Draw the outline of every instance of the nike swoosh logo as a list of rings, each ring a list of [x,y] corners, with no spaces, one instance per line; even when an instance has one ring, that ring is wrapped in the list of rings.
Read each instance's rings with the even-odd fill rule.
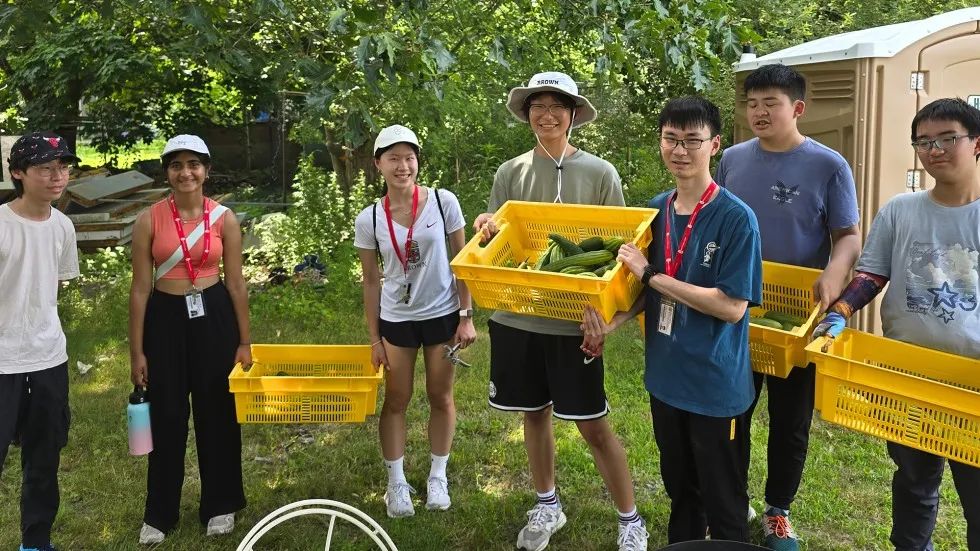
[[[427,223],[426,228],[430,228],[436,223],[434,222],[428,224]]]

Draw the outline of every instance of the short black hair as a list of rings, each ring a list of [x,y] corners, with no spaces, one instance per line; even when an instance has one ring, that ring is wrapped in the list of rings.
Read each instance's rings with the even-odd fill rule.
[[[701,96],[685,96],[679,98],[671,99],[664,107],[660,114],[658,130],[662,131],[664,126],[668,124],[685,129],[708,125],[712,137],[720,134],[722,125],[720,111],[714,103]]]
[[[166,172],[170,164],[177,155],[183,152],[187,152],[196,155],[201,163],[210,169],[211,163],[211,158],[209,155],[188,150],[177,150],[179,151],[174,151],[163,156],[161,160],[164,171]]]
[[[918,126],[922,121],[931,120],[936,120],[958,122],[963,125],[969,135],[975,137],[980,136],[980,110],[960,98],[940,98],[928,104],[917,112],[911,123],[911,138],[914,142],[918,138],[917,133]],[[980,162],[980,153],[976,157]]]
[[[750,73],[746,78],[743,84],[743,88],[746,95],[754,90],[777,89],[783,92],[793,101],[804,100],[806,92],[806,81],[802,74],[791,67],[781,64],[762,65]]]
[[[571,111],[576,108],[576,100],[570,96],[556,91],[544,91],[542,92],[537,92],[528,96],[524,101],[521,108],[525,118],[529,118],[529,111],[531,103],[536,99],[543,95],[547,94],[556,97],[561,104]]]
[[[375,152],[374,156],[375,160],[380,160],[381,156],[396,145],[403,143],[411,147],[417,157],[420,157],[420,150],[418,146],[412,143],[408,142],[397,142],[381,148],[380,148]]]

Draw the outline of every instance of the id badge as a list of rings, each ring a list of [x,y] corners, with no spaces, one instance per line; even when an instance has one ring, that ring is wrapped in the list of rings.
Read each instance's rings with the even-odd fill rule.
[[[675,309],[675,301],[662,295],[658,327],[658,332],[659,332],[665,335],[670,335],[672,331],[672,327]]]
[[[205,312],[202,292],[196,288],[192,288],[185,293],[185,300],[189,319],[199,318],[205,316]]]
[[[411,291],[412,283],[404,283],[400,288],[400,297],[401,295],[400,302],[408,305],[411,297]]]

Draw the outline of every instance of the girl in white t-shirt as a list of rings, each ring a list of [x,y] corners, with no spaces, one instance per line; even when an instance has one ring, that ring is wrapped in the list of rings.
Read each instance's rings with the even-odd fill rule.
[[[377,369],[382,365],[387,369],[385,398],[379,425],[382,452],[388,473],[388,484],[385,499],[388,514],[391,518],[413,516],[414,509],[403,467],[406,436],[406,412],[412,393],[416,358],[420,346],[424,354],[427,396],[430,405],[429,434],[432,462],[427,485],[426,507],[431,510],[446,510],[450,505],[446,468],[455,428],[455,408],[453,395],[454,363],[447,356],[449,346],[467,347],[477,338],[472,318],[471,297],[464,283],[456,281],[450,269],[447,241],[453,255],[465,245],[464,220],[458,200],[452,193],[419,186],[417,182],[419,145],[416,135],[407,127],[396,125],[382,129],[374,145],[375,164],[387,183],[387,194],[381,200],[363,210],[355,220],[355,240],[363,270],[363,292],[366,317],[372,343],[372,361]],[[383,275],[379,266],[379,255],[383,262]]]

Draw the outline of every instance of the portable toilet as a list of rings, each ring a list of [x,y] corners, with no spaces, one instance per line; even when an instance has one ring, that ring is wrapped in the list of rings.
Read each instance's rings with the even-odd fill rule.
[[[898,194],[928,189],[934,184],[919,162],[910,142],[910,124],[916,112],[931,101],[944,97],[960,97],[980,108],[980,7],[961,9],[920,20],[851,32],[819,39],[756,58],[746,54],[736,66],[736,106],[734,136],[736,143],[750,139],[753,135],[745,117],[746,98],[742,87],[748,73],[763,65],[777,63],[794,66],[807,79],[806,110],[799,123],[802,133],[838,151],[852,167],[861,215],[862,235],[866,237],[874,216],[888,200]],[[861,310],[857,322],[860,329],[881,334],[877,303],[875,307]]]

